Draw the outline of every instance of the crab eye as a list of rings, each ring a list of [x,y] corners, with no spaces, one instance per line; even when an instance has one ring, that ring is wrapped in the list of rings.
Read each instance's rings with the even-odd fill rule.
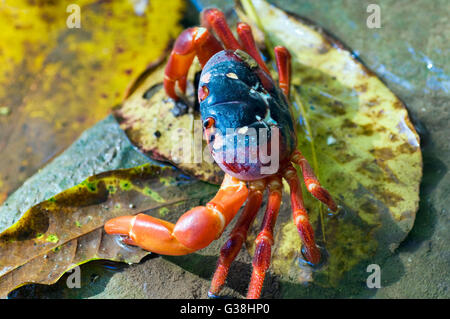
[[[203,123],[204,128],[207,129],[211,128],[214,125],[215,121],[212,117],[208,117]]]
[[[209,94],[209,90],[207,86],[203,85],[198,91],[198,96],[200,101],[201,101],[205,100],[208,96]]]

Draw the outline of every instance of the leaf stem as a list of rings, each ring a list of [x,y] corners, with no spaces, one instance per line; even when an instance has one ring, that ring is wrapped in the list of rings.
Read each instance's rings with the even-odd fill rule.
[[[306,111],[304,106],[300,98],[297,90],[293,90],[293,95],[295,102],[299,107],[301,115],[303,118],[305,123],[306,129],[310,138],[311,153],[313,164],[313,168],[316,175],[319,180],[319,175],[318,164],[314,141],[311,128],[308,121]],[[323,204],[320,201],[319,206],[319,213],[321,224],[322,235],[324,243],[326,243],[324,220]]]
[[[264,43],[272,61],[275,61],[274,48],[273,50],[274,47],[269,38],[259,17],[253,4],[252,0],[241,0],[244,9],[249,16],[253,17],[255,21],[258,28],[263,32],[264,36]]]

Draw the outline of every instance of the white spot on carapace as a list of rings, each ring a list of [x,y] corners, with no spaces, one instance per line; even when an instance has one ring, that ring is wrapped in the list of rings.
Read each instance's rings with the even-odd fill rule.
[[[236,74],[232,72],[228,73],[225,75],[229,78],[236,79],[238,79],[238,78],[237,74]]]
[[[205,83],[209,83],[211,77],[211,73],[208,72],[208,73],[202,75],[202,76],[200,80],[201,82]]]

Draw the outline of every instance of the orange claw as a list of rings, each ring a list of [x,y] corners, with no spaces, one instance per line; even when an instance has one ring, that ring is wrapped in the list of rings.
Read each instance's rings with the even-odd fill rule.
[[[116,234],[128,236],[124,241],[128,244],[132,244],[140,247],[146,250],[161,254],[170,255],[180,255],[189,254],[195,250],[185,246],[177,240],[175,236],[173,236],[174,226],[173,224],[144,214],[139,214],[134,216],[122,216],[109,220],[105,225],[105,231],[109,234]]]
[[[139,214],[135,216],[123,216],[109,220],[105,225],[105,231],[109,234],[117,234],[127,236],[126,242],[136,245],[146,250],[165,255],[181,255],[188,254],[205,247],[220,236],[225,228],[236,214],[247,198],[248,194],[248,190],[244,182],[242,182],[226,174],[224,180],[215,197],[205,206],[199,206],[194,208],[183,214],[175,224],[143,214]]]

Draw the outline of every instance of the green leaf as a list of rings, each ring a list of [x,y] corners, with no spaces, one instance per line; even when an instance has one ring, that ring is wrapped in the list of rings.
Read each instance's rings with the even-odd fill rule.
[[[93,259],[106,259],[130,263],[137,262],[148,253],[138,248],[131,248],[120,243],[115,236],[106,235],[103,230],[103,221],[115,216],[143,211],[174,222],[183,213],[190,208],[204,202],[216,192],[217,187],[192,179],[171,167],[165,167],[147,158],[134,148],[111,115],[84,133],[72,146],[27,181],[24,185],[8,198],[0,210],[0,230],[4,230],[0,235],[0,295],[4,296],[10,290],[27,283],[52,284],[68,269]]]

